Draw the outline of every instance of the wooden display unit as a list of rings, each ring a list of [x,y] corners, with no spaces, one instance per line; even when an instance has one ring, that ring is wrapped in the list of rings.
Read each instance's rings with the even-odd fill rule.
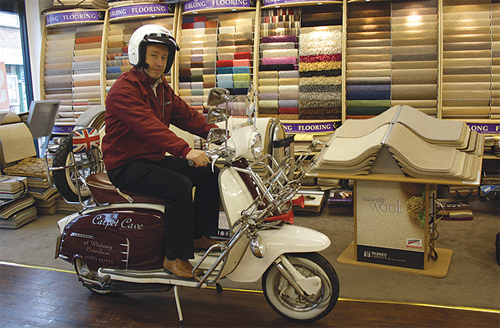
[[[345,175],[332,173],[307,174],[311,177],[355,180],[353,197],[354,207],[354,240],[344,252],[336,260],[341,263],[437,277],[446,277],[453,253],[451,249],[435,248],[436,232],[436,214],[435,193],[438,185],[464,185],[477,186],[480,182],[480,169],[475,182],[466,182],[450,180],[422,179],[416,179],[403,175],[392,158],[379,155],[369,175]],[[412,197],[416,197],[423,201],[423,209],[421,225],[408,212],[408,203]],[[416,195],[413,191],[420,188],[425,193]]]

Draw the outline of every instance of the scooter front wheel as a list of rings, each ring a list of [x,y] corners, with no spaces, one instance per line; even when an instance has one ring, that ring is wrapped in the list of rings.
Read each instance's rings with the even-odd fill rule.
[[[321,287],[316,294],[301,296],[289,282],[278,270],[274,265],[270,266],[263,276],[262,282],[262,286],[265,297],[270,306],[279,314],[289,320],[302,323],[312,322],[320,319],[330,313],[337,302],[340,288],[337,274],[331,264],[323,257],[317,253],[302,253],[298,254],[287,254],[285,255],[295,268],[306,278],[316,276],[320,278],[321,282]]]

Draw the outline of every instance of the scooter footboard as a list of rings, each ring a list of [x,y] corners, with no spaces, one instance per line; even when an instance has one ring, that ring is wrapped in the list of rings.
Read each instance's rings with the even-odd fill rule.
[[[265,257],[259,258],[253,255],[249,247],[247,248],[243,257],[236,268],[227,278],[235,282],[254,282],[261,278],[264,273],[277,257],[285,253],[299,253],[318,252],[327,248],[331,243],[329,238],[322,233],[305,227],[289,225],[285,225],[280,229],[261,230],[259,234],[265,247]]]

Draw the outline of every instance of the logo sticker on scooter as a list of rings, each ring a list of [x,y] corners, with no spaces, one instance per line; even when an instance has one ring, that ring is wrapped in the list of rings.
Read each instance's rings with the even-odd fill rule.
[[[92,223],[93,225],[104,226],[104,229],[107,229],[108,227],[112,227],[137,230],[141,230],[144,228],[144,224],[140,223],[141,224],[135,223],[134,223],[132,218],[126,218],[122,220],[116,218],[116,219],[109,216],[97,215],[92,219]]]
[[[104,226],[104,229],[107,229],[109,227],[117,227],[119,222],[119,220],[117,219],[113,219],[112,217],[108,216],[96,215],[92,220],[92,224],[95,225]]]
[[[94,236],[86,234],[77,233],[75,232],[71,232],[70,235],[70,237],[77,237],[89,239],[94,239]]]

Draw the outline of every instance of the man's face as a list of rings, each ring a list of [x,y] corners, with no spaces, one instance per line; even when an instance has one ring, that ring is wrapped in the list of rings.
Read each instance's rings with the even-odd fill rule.
[[[145,74],[154,79],[157,79],[161,77],[166,67],[167,62],[169,55],[169,51],[167,46],[160,44],[149,44],[146,48],[145,62],[150,66],[144,70]]]

